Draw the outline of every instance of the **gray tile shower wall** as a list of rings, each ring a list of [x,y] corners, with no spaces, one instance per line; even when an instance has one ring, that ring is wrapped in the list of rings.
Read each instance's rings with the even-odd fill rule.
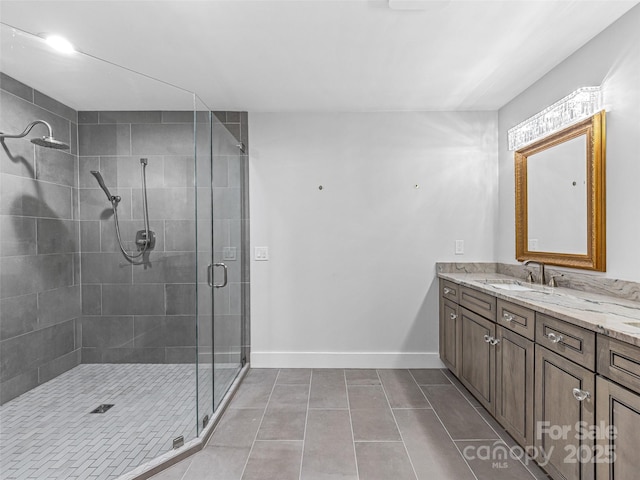
[[[249,339],[248,252],[248,198],[239,199],[238,190],[247,177],[247,157],[234,150],[226,151],[215,138],[230,134],[248,147],[247,113],[215,111],[213,161],[202,153],[210,135],[203,127],[207,122],[198,117],[198,166],[193,163],[193,112],[78,112],[10,77],[0,73],[0,132],[20,133],[31,120],[42,119],[50,123],[56,137],[72,146],[67,152],[35,147],[28,139],[7,139],[0,150],[0,404],[82,363],[188,363],[196,361],[196,298],[200,315],[199,336],[201,360],[213,354],[214,334],[218,363],[244,347],[248,358]],[[151,229],[157,233],[157,244],[146,267],[130,265],[118,251],[110,205],[89,171],[100,170],[113,194],[123,197],[118,211],[125,247],[132,249],[135,232],[143,227],[139,158],[148,157],[147,178]],[[216,299],[217,324],[212,332],[210,293],[203,268],[195,278],[196,222],[209,218],[217,246],[212,259],[221,261],[223,246],[234,246],[247,267],[240,273],[239,262],[230,262],[230,284]],[[212,219],[209,181],[213,163],[215,213]],[[199,229],[197,242],[202,246],[210,242],[210,230]],[[194,186],[194,168],[199,172]],[[42,134],[36,126],[33,136]]]
[[[196,268],[195,209],[197,191],[194,180],[194,123],[193,112],[177,115],[173,112],[149,111],[101,111],[97,112],[79,112],[78,138],[79,146],[79,216],[81,245],[82,305],[82,363],[190,363],[196,360],[195,303]],[[123,197],[117,209],[124,248],[133,253],[138,252],[134,242],[136,231],[144,229],[140,158],[148,158],[146,173],[150,229],[156,233],[156,245],[142,265],[129,263],[119,251],[111,205],[90,171],[99,170],[112,194]],[[175,240],[179,234],[182,241]]]
[[[55,137],[71,145],[69,150],[53,150],[33,145],[28,139],[46,134],[46,129],[39,124],[23,139],[6,139],[0,146],[0,405],[80,364],[81,350],[80,336],[81,292],[79,273],[79,227],[76,213],[78,166],[76,135],[78,114],[73,109],[0,72],[0,131],[13,134],[22,132],[28,124],[37,119],[50,122]]]
[[[197,320],[200,360],[212,354],[211,307],[211,291],[206,282],[207,253],[211,240],[210,158],[204,153],[208,151],[208,122],[198,117],[196,125],[198,156],[198,165],[194,159],[194,117],[192,112],[167,112],[153,111],[123,112],[79,112],[78,140],[79,144],[79,227],[81,246],[83,363],[190,363],[196,361],[196,324]],[[132,265],[119,252],[110,203],[89,171],[99,170],[112,193],[122,197],[118,210],[123,241],[127,250],[134,251],[135,232],[143,228],[140,158],[148,158],[147,176],[148,206],[151,228],[156,234],[156,244],[145,265]],[[242,287],[238,273],[232,272],[226,300],[216,298],[216,313],[237,314],[237,321],[221,321],[215,338],[227,339],[240,324],[239,292]],[[227,162],[214,161],[214,200],[222,212],[229,210],[224,189],[239,188],[240,174],[237,168],[229,170]],[[217,246],[241,238],[242,219],[240,213],[233,219],[223,213],[221,218],[214,215],[213,228]],[[246,114],[237,114],[238,121],[214,127],[213,136],[215,146],[216,128],[237,129],[239,139],[247,143]],[[214,150],[215,159],[220,161],[221,153]],[[196,249],[199,255],[196,279]],[[196,245],[196,222],[199,231]],[[199,318],[195,318],[197,301]],[[224,162],[223,171],[217,166]]]

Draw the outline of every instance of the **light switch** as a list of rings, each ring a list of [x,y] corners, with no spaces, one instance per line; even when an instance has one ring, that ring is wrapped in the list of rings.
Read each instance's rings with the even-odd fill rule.
[[[269,254],[268,247],[264,246],[262,247],[255,247],[254,254],[254,260],[259,261],[268,261],[269,259]]]
[[[460,255],[464,254],[464,240],[455,240],[455,253],[456,255]]]
[[[224,247],[223,250],[223,260],[228,261],[235,261],[236,259],[236,247]]]

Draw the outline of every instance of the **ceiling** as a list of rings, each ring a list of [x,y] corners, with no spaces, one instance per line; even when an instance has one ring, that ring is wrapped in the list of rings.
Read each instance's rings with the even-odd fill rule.
[[[283,111],[497,110],[633,7],[638,1],[586,0],[482,1],[478,0],[420,1],[425,10],[390,10],[387,0],[274,0],[128,1],[101,0],[46,1],[0,0],[0,22],[34,34],[57,33],[66,36],[80,51],[197,93],[212,110]],[[12,41],[3,33],[0,53],[4,72],[77,109],[115,109],[182,108],[169,99],[168,87],[146,80],[132,88],[131,74],[87,58],[62,60],[48,52],[33,53],[13,48]],[[158,107],[158,99],[167,96],[166,101]]]

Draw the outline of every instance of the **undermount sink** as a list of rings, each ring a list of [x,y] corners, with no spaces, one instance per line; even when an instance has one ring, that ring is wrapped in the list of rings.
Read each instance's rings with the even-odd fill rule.
[[[524,285],[518,283],[512,282],[514,283],[488,283],[488,285],[499,289],[513,291],[532,291],[533,289]]]
[[[483,281],[486,285],[499,289],[511,291],[533,291],[533,288],[524,284],[521,281],[513,279],[488,279]]]

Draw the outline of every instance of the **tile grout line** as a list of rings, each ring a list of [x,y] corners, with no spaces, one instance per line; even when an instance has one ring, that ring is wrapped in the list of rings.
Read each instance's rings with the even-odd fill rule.
[[[360,444],[365,443],[373,444],[376,443],[386,443],[384,444],[391,443],[403,443],[402,440],[359,440],[356,442]]]
[[[450,433],[446,427],[444,423],[438,414],[435,408],[432,408],[434,414],[442,426],[444,430],[449,437],[452,443],[469,469],[471,473],[476,480],[479,480],[475,473],[453,439]],[[418,384],[410,369],[409,372],[414,381],[427,401],[429,401],[424,391]],[[428,403],[431,404],[431,402]]]
[[[497,437],[499,438],[481,438],[467,439],[453,440],[454,443],[467,442],[482,442],[499,441],[503,443],[510,449],[504,440],[499,436]]]
[[[358,466],[356,449],[355,442],[355,438],[353,429],[353,425],[350,404],[348,387],[348,383],[346,377],[346,369],[343,369],[343,376],[345,389],[346,393],[347,407],[349,415],[350,426],[352,437],[352,442],[354,458],[356,470],[356,476],[357,480],[360,480],[359,474],[359,470]]]
[[[475,410],[477,407],[471,401],[463,391],[456,385],[452,379],[451,384],[461,395],[467,403],[469,403]],[[449,379],[449,376],[446,372],[445,374]],[[455,379],[459,381],[457,378]]]
[[[140,386],[144,389],[155,384],[156,373],[163,372],[163,385],[172,384],[173,380],[184,377],[182,373],[185,367],[178,365],[164,365],[160,370],[141,365],[120,365],[114,370],[111,366],[101,365],[80,365],[73,371],[69,371],[55,379],[58,383],[50,384],[43,389],[37,390],[43,395],[47,396],[48,401],[54,401],[53,406],[58,405],[55,401],[57,395],[52,397],[51,394],[56,392],[55,385],[61,386],[71,390],[84,383],[84,379],[89,377],[93,378],[100,377],[100,385],[88,391],[84,391],[75,396],[71,404],[65,405],[64,411],[72,413],[80,410],[80,417],[84,416],[90,408],[95,407],[94,403],[119,403],[103,401],[119,398],[126,386],[119,383],[122,376],[128,377],[129,373],[139,373],[144,375],[140,382]],[[114,470],[115,465],[106,466],[109,462],[113,463],[113,459],[107,461],[103,458],[98,461],[98,455],[94,447],[98,441],[104,441],[111,446],[107,451],[112,453],[110,459],[119,451],[122,458],[128,452],[120,452],[120,446],[127,445],[132,441],[121,441],[114,443],[115,436],[113,434],[114,429],[119,431],[117,427],[109,427],[108,431],[102,432],[91,431],[90,433],[97,434],[88,444],[87,455],[84,459],[77,458],[78,448],[74,448],[87,432],[85,428],[76,431],[70,443],[71,448],[66,451],[58,451],[56,455],[52,456],[51,448],[39,449],[38,462],[47,462],[51,468],[50,462],[62,463],[71,461],[79,464],[83,462],[87,464],[86,468]],[[142,445],[133,452],[128,450],[130,454],[121,462],[121,466],[128,465],[133,461],[137,463],[141,458],[147,456],[149,452],[154,449],[159,437],[153,432],[149,432],[152,434],[144,449]],[[34,391],[32,395],[26,394],[26,409],[39,398]],[[115,420],[127,418],[129,408],[118,410]],[[69,476],[66,467],[55,466],[56,472],[50,472],[59,474],[61,470]],[[11,411],[9,406],[0,409],[4,413]],[[67,461],[64,457],[68,452],[73,458]],[[124,402],[128,399],[130,395],[124,394]],[[140,427],[146,429],[147,421]],[[143,437],[139,436],[137,442],[143,441]],[[167,412],[168,416],[175,418],[173,414]],[[100,398],[104,393],[109,398]],[[182,420],[178,418],[177,423],[182,424]],[[101,436],[100,433],[105,433],[108,437]],[[53,474],[52,478],[61,478]],[[171,389],[176,390],[177,385]],[[93,420],[99,420],[96,416]],[[117,408],[111,411],[116,412]],[[166,367],[170,367],[167,372]],[[62,385],[58,385],[62,381]]]
[[[277,384],[277,380],[280,374],[280,370],[279,368],[275,379],[266,405],[265,405],[263,413],[257,430],[248,455],[242,470],[239,480],[241,480],[244,475],[249,461],[259,434],[259,432],[266,414],[267,409],[271,400],[273,392]]]
[[[348,410],[348,408],[330,407],[326,408],[322,407],[309,407],[309,410],[319,410],[338,411],[343,411]]]
[[[306,437],[308,421],[311,389],[313,378],[313,369],[311,369],[309,383],[309,388],[308,395],[306,412],[305,419],[305,423],[303,432],[303,436],[301,454],[301,459],[299,473],[299,479],[302,480],[302,472],[304,456],[304,453]]]
[[[375,369],[377,375],[388,405],[392,415],[396,427],[406,454],[414,474],[414,479],[418,480],[418,476],[414,465],[405,443],[404,438],[402,434],[392,407],[391,407],[389,399],[385,387],[377,369]]]
[[[489,427],[498,437],[499,440],[513,453],[512,447],[507,444],[502,437],[484,417],[480,413],[478,410],[481,409],[491,415],[482,405],[475,406],[471,401],[453,381],[450,382],[462,396],[472,407]],[[534,475],[524,463],[521,458],[518,458],[518,461],[523,465],[525,469],[531,476],[535,478]],[[451,380],[452,380],[449,375],[453,375],[446,368],[445,376]],[[478,440],[469,440],[472,441],[480,441]],[[464,441],[463,439],[458,441]]]
[[[195,457],[195,455],[190,455],[190,456],[183,460],[183,461],[188,459],[189,463],[183,474],[180,476],[179,480],[187,480],[187,473],[191,467],[193,460]],[[179,462],[174,465],[176,465],[181,462]],[[163,470],[161,471],[165,471],[167,470]]]
[[[478,411],[478,413],[489,426],[493,432],[497,434],[499,440],[506,446],[512,455],[512,459],[514,453],[513,448],[516,447],[521,448],[523,452],[526,456],[530,458],[527,453],[525,447],[522,447],[516,443],[514,447],[508,445],[504,439],[496,430],[491,424],[484,419],[478,410],[481,409],[485,411],[484,407],[480,406],[481,407],[476,407],[476,411]],[[520,456],[517,459],[524,467],[527,472],[531,474],[531,476],[535,478],[535,476],[528,467]],[[537,463],[531,458],[531,459],[537,467]],[[483,441],[481,440],[468,440],[471,441]],[[505,429],[505,433],[509,434],[508,433]]]

